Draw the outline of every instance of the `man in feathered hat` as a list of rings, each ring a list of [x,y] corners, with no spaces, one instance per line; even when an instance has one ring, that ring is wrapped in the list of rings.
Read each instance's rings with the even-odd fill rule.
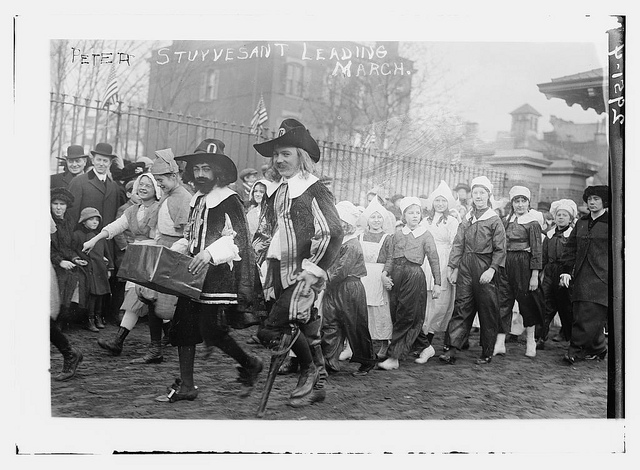
[[[589,209],[589,213],[579,218],[567,241],[561,260],[562,265],[560,283],[563,287],[573,286],[572,298],[573,316],[570,345],[564,358],[565,362],[572,364],[577,360],[583,359],[587,360],[602,359],[606,356],[607,346],[604,331],[608,316],[609,284],[608,259],[609,253],[609,187],[605,185],[587,187],[584,192],[583,199]]]
[[[275,349],[287,332],[301,331],[292,347],[300,365],[299,382],[289,397],[291,406],[301,406],[323,400],[325,395],[323,385],[326,374],[320,340],[321,319],[313,305],[317,294],[327,277],[326,272],[338,254],[342,241],[343,232],[332,193],[313,173],[313,165],[319,161],[320,151],[316,142],[305,127],[295,119],[286,119],[281,123],[276,139],[253,145],[258,152],[272,161],[266,175],[274,182],[267,187],[267,203],[254,238],[254,246],[260,248],[259,259],[266,258],[267,274],[263,288],[268,292],[266,299],[272,305],[267,320],[257,335],[265,346]]]
[[[199,394],[193,378],[196,345],[204,340],[207,346],[216,346],[239,363],[239,381],[251,390],[263,366],[259,357],[248,355],[229,334],[230,329],[228,325],[234,322],[234,317],[248,310],[253,302],[253,282],[255,274],[255,259],[248,237],[247,223],[242,202],[238,194],[226,186],[237,179],[237,168],[233,161],[224,154],[224,143],[216,139],[207,139],[200,143],[192,154],[177,156],[175,161],[186,161],[185,178],[194,181],[197,191],[190,202],[190,210],[183,237],[174,243],[171,248],[193,257],[188,270],[194,274],[208,268],[200,298],[196,300],[180,297],[177,303],[170,332],[171,343],[178,348],[180,377],[173,385],[167,396],[157,397],[161,401],[194,400]],[[169,161],[168,169],[173,174],[176,170]]]

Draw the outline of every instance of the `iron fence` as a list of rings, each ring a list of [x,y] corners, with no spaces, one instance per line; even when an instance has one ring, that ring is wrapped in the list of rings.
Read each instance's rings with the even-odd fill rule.
[[[267,128],[258,137],[246,125],[127,105],[119,101],[115,107],[102,108],[102,102],[51,93],[51,147],[50,164],[53,172],[61,171],[56,157],[61,157],[69,144],[79,144],[88,149],[103,141],[112,143],[115,153],[127,160],[133,161],[142,156],[153,157],[154,150],[171,147],[175,155],[190,153],[203,139],[214,137],[226,143],[225,152],[233,157],[239,169],[250,167],[258,168],[268,161],[254,150],[253,143],[273,138],[276,132]],[[371,149],[320,140],[321,157],[315,172],[329,184],[337,200],[349,200],[358,204],[364,204],[368,190],[376,188],[387,197],[394,194],[415,195],[428,195],[443,179],[453,188],[459,181],[468,183],[476,176],[485,175],[493,182],[496,194],[502,194],[507,174],[491,167],[468,164],[456,159],[425,159],[394,154],[376,149]]]

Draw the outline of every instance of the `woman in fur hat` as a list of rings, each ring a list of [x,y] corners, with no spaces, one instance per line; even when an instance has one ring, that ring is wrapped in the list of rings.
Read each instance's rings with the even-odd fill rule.
[[[535,326],[542,324],[544,312],[544,301],[539,281],[539,274],[542,268],[542,225],[544,221],[540,213],[530,209],[530,190],[523,186],[513,186],[509,192],[512,211],[504,220],[507,252],[505,267],[501,272],[500,287],[500,320],[494,355],[502,355],[506,353],[505,339],[511,328],[514,303],[517,302],[526,332],[526,356],[532,358],[536,356]]]
[[[589,214],[582,216],[577,222],[569,237],[561,260],[562,268],[560,283],[565,287],[573,286],[572,300],[573,320],[570,345],[564,359],[567,363],[572,364],[577,360],[586,360],[603,359],[607,352],[607,345],[604,333],[604,327],[607,321],[609,294],[609,273],[608,268],[609,246],[609,187],[605,185],[590,186],[585,189],[583,196],[589,210]]]
[[[456,294],[453,314],[447,328],[450,341],[450,349],[439,357],[441,361],[450,364],[455,364],[457,353],[468,338],[475,314],[479,314],[482,355],[476,360],[476,364],[488,364],[491,360],[496,340],[499,317],[498,272],[504,266],[506,254],[505,229],[497,214],[492,208],[491,195],[494,187],[486,176],[481,176],[473,179],[471,187],[472,199],[472,210],[466,214],[464,220],[459,226],[450,255],[447,273],[448,281],[456,286]]]
[[[574,201],[567,199],[562,199],[551,203],[550,212],[554,220],[554,227],[545,235],[543,243],[543,264],[542,289],[545,301],[545,311],[544,320],[537,330],[537,349],[543,349],[548,336],[550,323],[558,312],[562,325],[561,331],[554,341],[568,341],[571,337],[571,327],[573,319],[571,300],[571,289],[560,285],[561,266],[560,261],[573,228],[573,222],[577,214],[577,207]]]
[[[55,271],[58,283],[60,303],[59,323],[63,324],[69,321],[70,311],[72,304],[83,310],[87,308],[88,297],[86,273],[81,267],[88,265],[82,258],[80,253],[73,244],[73,229],[78,221],[72,219],[68,209],[74,204],[74,197],[67,189],[59,187],[51,189],[51,215],[55,225],[55,231],[51,235],[51,247],[50,251],[51,261]]]
[[[438,254],[441,272],[441,283],[440,296],[427,304],[425,320],[422,333],[416,343],[422,349],[420,355],[415,362],[422,364],[427,362],[429,358],[435,356],[435,350],[431,344],[435,333],[446,331],[447,326],[453,312],[455,297],[455,286],[449,283],[446,277],[446,271],[453,242],[455,238],[459,224],[458,219],[450,214],[455,205],[455,201],[451,190],[445,181],[441,181],[440,185],[431,193],[426,202],[428,214],[421,223],[433,236]],[[427,282],[427,290],[431,292],[434,282],[434,278],[429,265],[426,261],[423,265]]]
[[[441,275],[437,251],[433,237],[425,227],[419,225],[422,214],[420,199],[414,197],[407,197],[400,200],[402,216],[406,225],[394,233],[390,253],[383,271],[383,282],[391,286],[390,309],[393,322],[393,331],[387,359],[377,365],[380,369],[389,370],[399,369],[399,360],[409,352],[420,332],[425,318],[427,300],[426,281],[422,265],[426,256],[434,274],[434,285],[432,291],[432,298],[437,299],[440,293]]]

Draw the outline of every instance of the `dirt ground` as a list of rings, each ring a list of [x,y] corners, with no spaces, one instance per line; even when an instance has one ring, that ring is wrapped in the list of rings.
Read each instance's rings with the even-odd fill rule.
[[[474,360],[480,353],[478,332],[473,332],[470,339],[470,349],[459,354],[456,365],[446,365],[433,358],[425,365],[415,364],[412,359],[402,361],[397,371],[374,370],[363,378],[350,375],[359,365],[343,362],[343,371],[329,377],[326,401],[299,410],[287,406],[287,398],[297,379],[292,375],[277,377],[269,402],[265,420],[365,420],[552,419],[606,418],[607,376],[607,361],[582,361],[570,367],[561,361],[567,344],[549,341],[533,360],[524,356],[524,335],[507,344],[507,356],[494,358],[491,364],[483,366],[475,365]],[[91,333],[74,324],[65,332],[73,345],[83,350],[84,358],[74,378],[66,382],[51,381],[52,415],[56,417],[95,418],[126,418],[242,420],[256,419],[256,412],[269,361],[269,353],[263,346],[246,344],[256,327],[231,332],[246,350],[260,356],[266,364],[254,393],[246,398],[238,397],[241,387],[235,380],[237,374],[234,362],[217,349],[207,361],[200,358],[204,348],[199,344],[195,365],[195,380],[200,390],[198,398],[192,402],[183,401],[172,404],[156,402],[153,398],[164,393],[179,373],[176,347],[165,347],[164,362],[156,365],[133,365],[128,362],[144,353],[149,337],[146,322],[140,322],[127,338],[123,353],[118,358],[109,355],[95,343],[98,337],[112,337],[118,326],[110,325],[99,333]],[[54,376],[62,367],[62,356],[51,345],[51,370]],[[434,343],[437,353],[441,354],[442,336],[437,334]],[[550,338],[558,331],[552,327]]]

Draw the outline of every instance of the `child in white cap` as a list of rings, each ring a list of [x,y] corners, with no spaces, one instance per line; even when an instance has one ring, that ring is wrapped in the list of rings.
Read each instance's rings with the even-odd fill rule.
[[[440,356],[440,360],[448,364],[455,364],[457,352],[461,349],[468,337],[476,312],[479,318],[482,349],[481,356],[476,360],[476,364],[488,364],[491,360],[497,335],[499,306],[498,285],[498,271],[504,267],[506,252],[504,227],[498,215],[492,208],[491,196],[494,187],[487,177],[482,176],[472,179],[471,189],[472,197],[472,210],[466,214],[464,220],[459,226],[453,245],[447,270],[447,279],[456,286],[456,295],[453,315],[447,328],[450,341],[450,349],[444,354]]]
[[[379,368],[385,370],[399,369],[399,359],[409,353],[424,324],[427,300],[427,289],[426,280],[422,265],[426,255],[434,276],[434,285],[432,291],[432,298],[437,299],[440,293],[441,274],[437,250],[433,237],[426,228],[419,225],[422,215],[421,201],[415,197],[404,197],[399,203],[405,225],[393,235],[390,255],[387,260],[383,272],[383,282],[391,287],[390,308],[393,325],[392,337],[387,353],[389,358],[378,364]]]
[[[367,302],[369,330],[372,340],[382,342],[377,354],[379,359],[386,359],[389,342],[391,338],[393,327],[390,313],[389,294],[383,282],[382,273],[386,261],[390,253],[392,235],[395,229],[395,217],[383,206],[378,197],[373,197],[361,216],[360,223],[364,230],[358,237],[363,251],[367,275],[361,280],[365,288]],[[387,287],[391,288],[391,281],[387,279]]]
[[[532,358],[536,356],[535,327],[542,324],[544,312],[544,301],[539,281],[539,274],[542,269],[542,225],[544,221],[540,213],[530,209],[531,194],[529,188],[517,185],[512,187],[509,193],[512,208],[511,212],[504,220],[507,252],[505,267],[501,272],[500,287],[500,319],[494,355],[506,355],[505,339],[511,328],[514,303],[518,302],[519,312],[522,318],[526,333],[526,356]]]
[[[449,283],[446,277],[446,270],[453,242],[455,238],[459,224],[458,220],[452,213],[456,203],[451,189],[445,181],[441,181],[440,185],[431,193],[426,201],[426,207],[428,214],[420,223],[433,235],[439,259],[441,272],[441,287],[440,296],[427,304],[426,315],[423,330],[414,346],[421,350],[420,355],[415,362],[421,364],[425,363],[436,354],[432,344],[433,338],[436,332],[445,332],[454,309],[455,293],[455,286]],[[423,267],[427,282],[427,290],[431,292],[434,278],[428,262],[424,262]]]
[[[562,325],[561,330],[557,337],[553,337],[553,341],[569,341],[571,337],[571,328],[573,317],[571,299],[571,289],[560,285],[560,277],[562,265],[560,261],[569,237],[573,229],[572,224],[577,214],[577,205],[572,199],[562,199],[551,203],[550,212],[554,220],[554,227],[547,233],[543,243],[543,274],[542,289],[545,301],[545,312],[543,324],[536,331],[538,349],[544,349],[544,344],[548,337],[549,325],[558,312]]]
[[[341,201],[335,206],[342,223],[344,238],[337,257],[327,272],[327,286],[322,299],[322,349],[325,360],[325,365],[328,372],[338,372],[340,368],[338,361],[344,339],[348,339],[352,352],[351,362],[360,362],[360,368],[351,375],[358,376],[365,375],[375,367],[376,361],[371,338],[368,327],[368,315],[365,289],[360,279],[367,275],[362,249],[357,238],[356,225],[360,215],[358,208],[349,201]]]

